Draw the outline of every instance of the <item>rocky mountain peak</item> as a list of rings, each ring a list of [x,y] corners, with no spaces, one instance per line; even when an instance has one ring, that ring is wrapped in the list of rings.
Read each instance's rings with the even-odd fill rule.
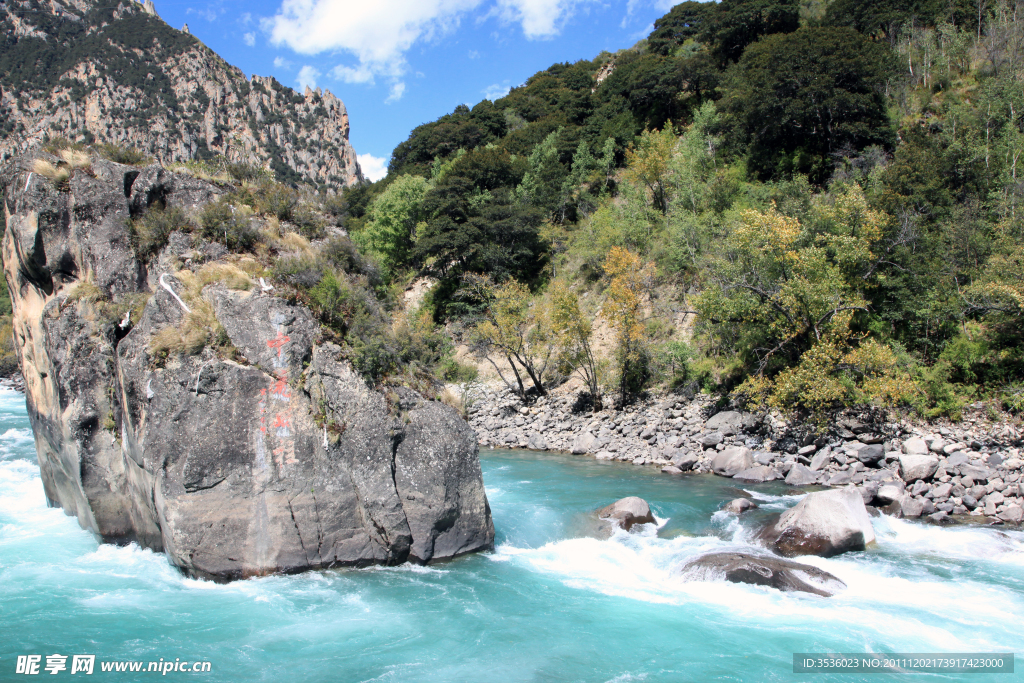
[[[302,95],[267,76],[247,78],[188,32],[173,29],[159,18],[152,0],[142,4],[129,0],[120,0],[114,5],[87,0],[55,0],[45,5],[33,0],[9,0],[0,6],[0,160],[6,160],[49,138],[61,137],[86,143],[102,142],[137,148],[163,164],[222,156],[233,162],[257,164],[273,170],[281,181],[337,188],[362,182],[362,174],[349,139],[349,121],[343,102],[329,92],[307,90]]]

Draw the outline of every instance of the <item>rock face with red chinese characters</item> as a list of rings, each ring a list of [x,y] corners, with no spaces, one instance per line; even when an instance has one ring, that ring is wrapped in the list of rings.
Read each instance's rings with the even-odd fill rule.
[[[189,575],[225,580],[270,573],[373,563],[429,562],[492,547],[494,532],[481,474],[475,435],[452,409],[402,387],[383,392],[371,389],[343,358],[341,348],[321,340],[320,325],[307,310],[255,288],[230,289],[220,281],[190,291],[185,273],[162,272],[159,265],[181,260],[173,238],[164,254],[143,264],[131,249],[127,218],[133,213],[137,170],[96,161],[91,175],[76,172],[64,190],[17,164],[0,174],[7,208],[7,230],[3,244],[4,267],[15,308],[15,334],[26,381],[26,393],[47,497],[105,540],[137,543],[162,551]],[[219,194],[216,187],[168,173],[153,174],[145,193],[173,205],[197,205]],[[189,327],[202,310],[222,329],[220,341],[193,353],[162,353],[154,340]]]

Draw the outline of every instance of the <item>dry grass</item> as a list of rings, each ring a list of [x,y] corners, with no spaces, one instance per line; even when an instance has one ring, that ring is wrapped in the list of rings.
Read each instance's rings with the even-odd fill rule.
[[[234,264],[221,262],[207,264],[194,274],[199,286],[199,290],[209,284],[222,283],[230,289],[241,291],[249,291],[255,284],[246,272]]]
[[[184,175],[188,175],[208,182],[229,183],[233,181],[232,176],[225,170],[200,161],[188,161],[190,162],[175,163],[167,165],[166,168],[172,172]]]
[[[96,285],[90,280],[86,279],[75,284],[68,292],[66,300],[70,302],[85,301],[91,303],[95,303],[106,299],[105,293]]]
[[[172,325],[165,327],[151,338],[149,346],[150,354],[158,360],[162,360],[173,354],[178,355],[196,355],[209,345],[224,346],[230,342],[223,327],[216,318],[212,303],[203,298],[190,304],[190,312],[186,314],[180,324],[176,326]]]
[[[256,278],[267,275],[267,271],[263,265],[255,259],[247,256],[239,256],[232,264],[251,278]]]
[[[292,251],[304,254],[308,254],[312,253],[310,242],[299,234],[294,232],[287,232],[278,239],[278,247],[280,251]]]
[[[172,355],[196,355],[208,346],[221,348],[228,356],[234,355],[228,335],[216,316],[212,303],[201,294],[208,284],[221,283],[232,290],[249,291],[254,283],[242,268],[229,263],[218,262],[205,265],[196,272],[184,270],[174,274],[183,286],[182,298],[190,309],[179,325],[166,327],[154,335],[150,341],[149,349],[152,356],[161,361]]]
[[[465,400],[464,392],[459,392],[453,391],[450,387],[446,386],[440,393],[437,398],[438,401],[455,409],[458,414],[466,420],[468,413],[467,411],[468,407]]]
[[[36,159],[33,164],[32,171],[50,180],[56,185],[62,185],[66,183],[70,176],[70,170],[64,166],[56,166],[49,162],[43,159]]]
[[[89,168],[91,167],[91,159],[89,154],[85,151],[72,149],[63,149],[58,152],[59,157],[71,170]]]

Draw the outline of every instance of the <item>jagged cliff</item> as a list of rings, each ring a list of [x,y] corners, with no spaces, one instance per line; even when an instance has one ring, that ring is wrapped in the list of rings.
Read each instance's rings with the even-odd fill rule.
[[[1,172],[6,226],[2,249],[4,270],[13,301],[15,335],[46,496],[106,541],[129,542],[166,551],[173,562],[191,575],[221,579],[335,566],[437,560],[492,546],[494,533],[482,479],[475,435],[452,409],[400,386],[377,392],[355,373],[306,308],[269,294],[272,284],[257,285],[242,268],[258,267],[252,256],[231,253],[199,236],[174,231],[158,254],[140,259],[131,220],[150,213],[196,212],[228,191],[225,187],[169,172],[160,166],[136,167],[80,156],[67,176],[40,174],[39,169],[60,164],[59,158],[37,151],[10,164]],[[184,337],[199,329],[214,331],[210,343],[201,335],[185,350],[168,353],[161,340]]]
[[[131,0],[104,3],[93,0],[8,0],[0,5],[0,160],[8,160],[48,137],[62,136],[70,140],[107,142],[137,148],[166,164],[221,154],[232,161],[260,164],[275,171],[280,180],[342,187],[362,181],[355,153],[348,141],[349,125],[345,105],[329,92],[307,90],[302,95],[270,78],[255,76],[250,80],[190,34],[173,29],[156,16],[151,3],[145,7]]]

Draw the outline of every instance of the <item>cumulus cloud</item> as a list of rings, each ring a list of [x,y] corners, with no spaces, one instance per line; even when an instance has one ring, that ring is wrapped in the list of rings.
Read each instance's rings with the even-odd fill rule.
[[[374,74],[374,70],[364,65],[355,67],[351,67],[343,65],[338,65],[332,69],[330,73],[336,79],[348,83],[366,83],[371,84],[375,82]]]
[[[510,86],[508,86],[506,81],[506,84],[494,84],[489,86],[482,91],[482,93],[486,99],[494,101],[503,97],[510,92]]]
[[[506,21],[520,23],[527,39],[544,39],[553,37],[559,33],[566,20],[572,16],[577,6],[591,0],[497,0],[497,8],[499,16]]]
[[[255,47],[256,35],[254,32],[248,32],[244,34],[243,39],[245,44],[250,47]]]
[[[297,82],[300,88],[301,89],[307,87],[312,88],[316,88],[317,79],[321,74],[317,69],[309,65],[304,65],[300,70],[297,76]]]
[[[389,95],[385,101],[388,104],[396,102],[400,100],[404,94],[405,88],[406,87],[404,82],[397,82],[392,85],[390,91]]]
[[[311,55],[329,52],[347,53],[354,61],[347,60],[330,70],[331,77],[349,83],[373,84],[379,77],[389,83],[388,103],[402,98],[405,86],[401,79],[410,71],[405,55],[418,43],[436,41],[453,31],[465,15],[486,5],[490,9],[486,16],[496,16],[503,21],[520,23],[527,39],[549,38],[557,34],[579,5],[596,0],[373,0],[357,3],[346,0],[283,0],[277,14],[264,20],[262,25],[274,45],[287,47],[300,54]]]
[[[357,154],[357,160],[365,177],[374,182],[386,176],[387,172],[387,159],[376,157],[370,154]]]
[[[274,59],[273,63],[275,68],[291,70],[293,64],[289,61],[279,56]]]

